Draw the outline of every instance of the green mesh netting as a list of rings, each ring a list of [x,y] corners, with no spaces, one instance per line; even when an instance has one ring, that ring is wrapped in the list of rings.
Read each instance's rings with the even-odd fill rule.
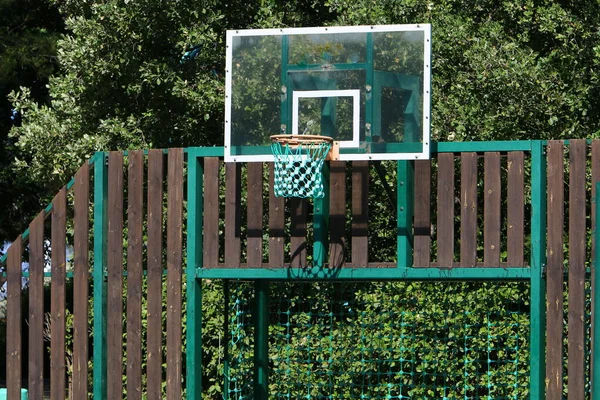
[[[529,381],[529,325],[528,286],[521,283],[395,283],[271,282],[270,286],[269,325],[269,399],[519,399],[527,397]],[[224,393],[224,399],[253,399],[252,383],[253,325],[248,313],[252,313],[254,304],[251,283],[235,282],[229,296],[229,345],[228,349],[230,389]]]
[[[319,198],[324,198],[324,188],[322,178],[322,169],[325,159],[331,148],[331,143],[327,142],[318,142],[306,141],[297,146],[292,147],[287,144],[283,144],[278,142],[273,142],[271,147],[274,158],[274,194],[278,197]]]

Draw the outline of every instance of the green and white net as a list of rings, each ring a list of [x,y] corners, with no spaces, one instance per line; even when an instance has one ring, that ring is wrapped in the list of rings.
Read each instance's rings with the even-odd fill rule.
[[[272,144],[272,152],[274,156],[274,193],[276,197],[316,198],[323,198],[325,193],[322,175],[323,164],[332,146],[331,142],[320,140],[304,140],[294,145],[284,142],[274,141]]]
[[[450,283],[284,282],[271,282],[269,286],[269,399],[312,399],[316,400],[355,399],[410,399],[515,400],[527,398],[529,382],[529,287],[522,283],[454,282]],[[254,302],[252,282],[231,282],[227,296],[227,389],[223,394],[223,399],[240,400],[253,400]]]

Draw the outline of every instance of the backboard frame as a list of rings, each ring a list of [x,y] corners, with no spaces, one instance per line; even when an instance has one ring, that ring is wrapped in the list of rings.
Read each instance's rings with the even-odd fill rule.
[[[405,143],[407,151],[391,152],[370,152],[340,153],[340,160],[344,161],[361,160],[403,160],[426,159],[430,158],[430,108],[431,76],[431,26],[427,24],[409,24],[405,25],[338,26],[303,28],[227,30],[225,90],[225,126],[224,154],[225,162],[273,162],[273,154],[232,154],[232,142],[231,138],[232,126],[232,77],[233,41],[235,37],[244,36],[285,36],[318,34],[323,35],[341,33],[366,33],[405,32],[418,31],[423,32],[423,68],[421,101],[422,99],[422,113],[421,117],[422,137],[421,142]],[[346,142],[342,147],[348,148],[355,147],[354,138],[351,143]],[[298,133],[296,124],[292,124],[292,129]],[[270,134],[277,134],[282,132],[270,132]],[[415,143],[419,146],[409,146]],[[409,151],[415,149],[419,151]],[[402,148],[403,142],[399,148]]]

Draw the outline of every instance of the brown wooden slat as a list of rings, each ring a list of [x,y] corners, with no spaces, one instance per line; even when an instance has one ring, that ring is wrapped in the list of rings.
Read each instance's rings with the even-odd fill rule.
[[[247,209],[247,263],[253,268],[258,268],[262,266],[263,248],[263,163],[248,163],[248,172],[247,184],[248,188]]]
[[[168,187],[167,214],[167,346],[166,399],[171,400],[180,400],[182,395],[181,375],[182,371],[182,356],[181,352],[182,334],[182,315],[181,311],[182,301],[181,295],[182,275],[182,234],[183,212],[183,149],[169,149],[168,164]]]
[[[517,267],[524,266],[524,223],[525,219],[524,212],[524,152],[508,152],[507,177],[507,243],[507,261],[509,265]]]
[[[569,181],[569,276],[568,280],[569,288],[568,302],[569,306],[568,323],[568,400],[583,400],[585,396],[585,289],[586,235],[586,139],[570,140],[569,159],[570,174]]]
[[[230,268],[239,268],[241,260],[241,241],[240,237],[241,229],[241,163],[225,163],[226,175],[225,218],[225,263]]]
[[[307,228],[306,224],[307,218],[307,210],[308,204],[307,199],[295,198],[291,198],[290,201],[291,219],[290,228],[290,265],[294,268],[301,268],[307,266],[307,240],[306,242]]]
[[[330,164],[330,211],[329,224],[330,230],[329,253],[329,268],[342,268],[344,263],[346,248],[345,232],[346,218],[346,163],[339,161],[332,161]]]
[[[563,141],[549,141],[547,148],[547,361],[546,365],[547,395],[548,400],[562,400],[562,387],[563,381],[562,360],[563,292],[563,230],[564,212],[563,153]]]
[[[204,158],[204,219],[203,250],[203,268],[212,268],[216,267],[219,260],[219,170],[220,162],[218,158]]]
[[[475,265],[477,261],[477,256],[476,252],[477,246],[477,153],[461,153],[461,226],[460,236],[461,240],[460,247],[460,263],[462,267],[471,267]]]
[[[64,399],[66,394],[65,379],[66,366],[65,357],[65,337],[66,329],[65,310],[66,290],[65,286],[66,270],[66,189],[64,186],[54,198],[52,204],[51,247],[52,245],[51,260],[51,335],[50,390],[52,399]]]
[[[74,239],[73,310],[73,375],[72,396],[75,400],[87,398],[88,386],[88,313],[89,257],[88,253],[89,247],[89,164],[85,163],[75,175],[74,196]]]
[[[162,390],[162,350],[161,352],[163,322],[162,317],[162,248],[163,220],[163,150],[150,150],[148,154],[148,186],[147,219],[147,318],[147,392],[148,400],[159,400],[163,399]]]
[[[29,317],[28,321],[29,329],[29,366],[28,389],[29,398],[36,399],[42,399],[44,387],[43,377],[44,353],[44,339],[43,335],[44,325],[44,264],[45,260],[44,255],[44,213],[42,210],[29,226],[30,233],[29,240]],[[77,348],[75,347],[79,342],[75,341],[74,348],[74,364],[81,354],[76,353]],[[74,370],[73,378],[75,383],[76,374]]]
[[[592,190],[592,199],[596,199],[597,202],[596,184],[600,179],[600,140],[597,139],[592,141]],[[595,268],[591,268],[591,304],[593,305],[597,301],[596,292],[597,289],[595,285]],[[596,210],[595,203],[592,203],[591,212],[592,232],[595,232],[596,226]],[[595,262],[595,235],[592,233],[592,246],[591,253],[593,262]],[[596,318],[595,313],[591,313],[591,332],[594,332],[596,322],[598,321]],[[600,351],[600,350],[595,347],[592,334],[590,341],[592,352],[593,355],[595,351]],[[590,366],[590,376],[594,376],[594,368],[593,357],[591,357]],[[597,395],[592,392],[592,396]]]
[[[501,225],[501,198],[500,153],[496,152],[487,152],[484,156],[484,255],[484,264],[487,266],[498,266],[500,262],[500,237]]]
[[[141,399],[142,389],[142,340],[141,336],[142,324],[142,243],[143,207],[143,180],[144,156],[143,151],[130,151],[129,156],[128,179],[128,208],[127,212],[128,224],[127,276],[127,388],[127,399]]]
[[[451,267],[454,259],[454,247],[455,243],[454,236],[454,206],[455,202],[454,185],[454,153],[440,153],[438,156],[438,194],[437,217],[437,246],[438,250],[437,259],[440,265]]]
[[[274,178],[274,167],[271,162],[269,165],[269,262],[270,268],[282,268],[284,261],[284,197],[275,197],[273,188]]]
[[[11,245],[8,251],[7,268],[7,289],[6,320],[7,324],[6,329],[6,377],[7,395],[9,399],[20,399],[21,379],[22,344],[21,333],[21,281],[22,243],[20,235]]]
[[[417,267],[426,267],[430,265],[431,231],[431,160],[416,160],[414,167],[415,196],[414,203],[414,265]]]
[[[119,152],[110,152],[108,158],[108,228],[107,251],[107,268],[108,272],[107,281],[107,398],[110,400],[122,398],[122,386],[123,352],[122,346],[123,326],[122,316],[123,308],[122,294],[123,290],[123,282],[122,278],[123,268],[123,163],[123,155]]]
[[[369,175],[369,165],[368,161],[354,161],[352,164],[352,236],[351,243],[352,251],[352,263],[355,268],[366,268],[368,264],[368,197]]]

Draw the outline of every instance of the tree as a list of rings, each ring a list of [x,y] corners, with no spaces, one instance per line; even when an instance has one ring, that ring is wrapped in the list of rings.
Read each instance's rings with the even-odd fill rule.
[[[55,44],[59,34],[63,29],[62,18],[55,7],[44,1],[23,1],[1,0],[0,5],[0,185],[2,192],[0,199],[0,208],[5,211],[0,216],[0,243],[12,239],[20,232],[23,225],[29,222],[31,211],[39,208],[40,188],[25,174],[13,171],[11,165],[20,152],[15,148],[13,139],[8,138],[9,129],[20,123],[20,114],[14,111],[7,95],[12,91],[17,90],[21,87],[27,87],[32,100],[42,104],[46,103],[48,99],[47,85],[49,76],[57,70],[56,50]]]

